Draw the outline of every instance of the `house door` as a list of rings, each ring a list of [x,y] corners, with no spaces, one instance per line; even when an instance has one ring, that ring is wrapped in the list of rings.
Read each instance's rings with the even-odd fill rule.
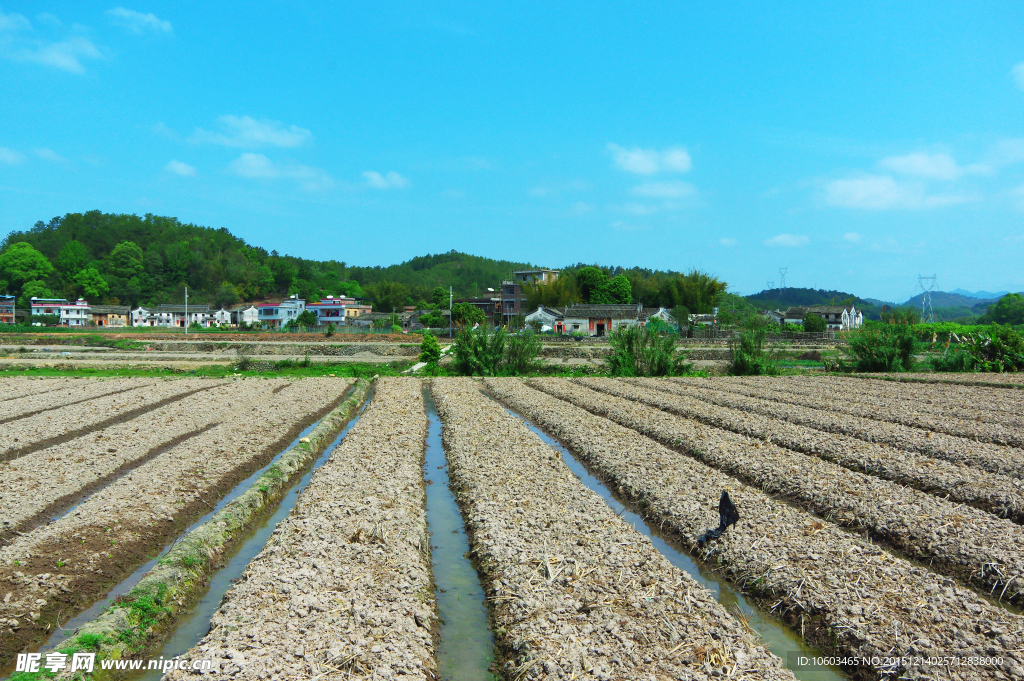
[[[596,336],[600,337],[605,335],[605,324],[602,322],[598,322],[596,325]]]

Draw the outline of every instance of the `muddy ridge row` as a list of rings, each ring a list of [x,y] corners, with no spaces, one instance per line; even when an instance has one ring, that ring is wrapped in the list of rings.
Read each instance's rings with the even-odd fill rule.
[[[659,390],[665,383],[656,379],[622,379],[618,381],[587,381],[584,385],[735,433],[771,442],[792,450],[819,457],[848,469],[900,483],[940,497],[945,497],[1020,523],[1024,522],[1024,480],[979,470],[839,434],[833,434],[749,412],[713,405],[698,399]]]
[[[770,398],[772,391],[763,390],[764,397],[754,397],[717,389],[704,382],[691,379],[666,379],[661,389],[667,392],[693,397],[713,404],[768,416],[830,433],[844,434],[871,443],[885,443],[900,449],[915,452],[939,459],[1017,478],[1024,478],[1024,451],[991,443],[978,442],[942,433],[936,433],[917,428],[818,409],[774,402]]]
[[[855,678],[884,678],[969,680],[1018,678],[1024,671],[1024,619],[997,607],[952,580],[894,556],[830,523],[819,520],[723,473],[665,447],[636,431],[644,415],[637,414],[630,429],[512,379],[487,379],[490,392],[559,439],[655,521],[677,536],[705,561],[717,562],[727,578],[798,628],[809,641],[834,654],[864,656],[988,655],[995,652],[1002,654],[1002,667],[941,668],[911,667],[849,670]],[[719,538],[699,547],[696,539],[719,521],[714,510],[722,490],[727,490],[737,507],[741,518]],[[592,391],[554,378],[533,382],[562,395]],[[701,428],[701,445],[724,449],[729,446],[714,429]]]
[[[14,400],[0,404],[0,422],[6,423],[45,413],[51,413],[65,406],[75,404],[109,395],[114,395],[138,389],[145,386],[153,385],[158,381],[152,380],[141,381],[137,379],[112,379],[101,381],[80,381],[76,383],[69,383],[56,390],[41,391],[22,396]]]
[[[214,679],[313,678],[383,678],[434,679],[437,669],[432,631],[436,616],[430,567],[422,467],[427,423],[422,396],[422,383],[417,379],[380,379],[371,402],[327,462],[317,470],[289,516],[278,525],[263,551],[252,560],[239,582],[231,588],[213,619],[210,632],[185,655],[214,661]],[[196,678],[198,673],[174,671],[166,679]]]
[[[64,441],[106,428],[121,421],[133,418],[146,412],[203,390],[213,388],[225,382],[204,379],[186,381],[178,380],[156,383],[145,383],[137,387],[67,405],[57,409],[22,418],[0,430],[0,459],[12,460]]]
[[[850,374],[855,378],[885,380],[893,382],[966,385],[1004,389],[1019,389],[1024,388],[1024,373],[953,373],[937,372],[935,373],[905,373],[883,374]]]
[[[123,423],[37,451],[0,465],[0,537],[8,539],[16,532],[26,532],[26,526],[59,511],[62,505],[125,473],[129,469],[168,448],[197,435],[235,413],[271,398],[273,390],[289,384],[283,380],[243,379],[220,385],[184,400],[180,400]],[[148,389],[156,398],[176,393],[190,382],[183,380],[175,384],[159,383]],[[196,386],[208,386],[209,382],[191,381]]]
[[[600,391],[610,382],[593,381],[593,391],[581,379],[574,379],[575,385],[549,381],[530,382],[541,389],[630,428],[753,485],[790,500],[816,514],[844,526],[865,528],[874,536],[912,558],[928,562],[932,566],[1011,601],[1019,601],[1024,593],[1024,528],[980,510],[941,499],[892,482],[852,471],[824,460],[703,424]]]
[[[2,397],[0,397],[0,403],[6,403],[15,401],[27,396],[58,391],[74,385],[76,380],[82,383],[86,382],[80,379],[72,378],[47,378],[25,377],[0,378],[0,387],[2,387]],[[0,418],[4,417],[0,410]]]
[[[349,382],[343,379],[306,379],[287,388],[270,400],[235,415],[232,419],[161,454],[100,491],[61,519],[0,545],[0,591],[11,596],[0,595],[0,667],[4,666],[23,646],[41,638],[57,619],[71,617],[145,562],[198,517],[212,509],[225,492],[268,461],[306,425],[338,403]]]
[[[861,380],[831,375],[819,376],[763,377],[762,383],[800,394],[820,394],[825,387],[833,395],[841,394],[846,398],[871,405],[877,399],[887,402],[898,402],[903,399],[912,399],[915,409],[939,414],[954,413],[960,418],[975,420],[979,417],[1013,426],[1024,426],[1024,419],[1020,415],[1024,395],[1000,389],[980,388],[964,385],[950,386],[920,383],[910,385],[876,380]],[[758,378],[735,378],[739,382],[758,386]]]
[[[784,382],[749,382],[745,379],[733,380],[711,379],[710,383],[719,390],[769,399],[773,401],[851,415],[877,421],[894,423],[978,441],[1017,447],[1024,445],[1024,433],[1018,426],[979,415],[969,419],[950,410],[944,413],[923,412],[912,388],[896,385],[888,396],[869,395],[870,405],[849,399],[849,394],[843,391],[841,386],[824,385],[812,396],[799,394],[788,390]]]
[[[480,384],[469,379],[434,379],[432,389],[443,424],[442,432],[452,487],[465,518],[473,555],[484,583],[504,677],[511,679],[633,679],[666,678],[706,679],[732,671],[742,679],[791,679],[793,675],[700,585],[658,553],[648,539],[619,518],[605,502],[576,478],[557,452],[503,408],[480,392]]]

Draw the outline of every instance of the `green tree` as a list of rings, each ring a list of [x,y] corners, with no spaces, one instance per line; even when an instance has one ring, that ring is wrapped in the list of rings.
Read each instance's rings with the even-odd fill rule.
[[[430,303],[437,308],[443,308],[448,307],[449,297],[449,292],[441,286],[437,286],[432,290]]]
[[[115,246],[108,259],[110,272],[116,276],[128,280],[143,273],[145,269],[143,251],[137,244],[131,241],[123,241]]]
[[[453,349],[452,368],[461,375],[468,376],[480,375],[485,376],[497,376],[501,370],[505,354],[505,343],[507,336],[503,329],[498,329],[490,333],[482,326],[475,330],[468,328],[463,329],[456,338]]]
[[[86,268],[89,260],[89,255],[84,245],[80,242],[74,239],[67,242],[62,249],[57,259],[57,269],[67,278],[71,278],[80,271]]]
[[[317,316],[312,310],[305,310],[299,314],[295,321],[298,326],[306,327],[308,328],[317,326],[318,322]]]
[[[365,289],[373,300],[373,307],[376,312],[391,312],[402,309],[409,295],[409,288],[404,284],[382,280],[370,286]]]
[[[675,289],[677,299],[673,304],[686,306],[691,312],[698,314],[706,314],[711,313],[716,301],[727,290],[727,284],[708,273],[694,269],[686,274],[677,278]]]
[[[600,287],[595,293],[594,298],[591,302],[607,304],[628,304],[632,303],[632,292],[629,280],[625,275],[619,274]]]
[[[44,255],[27,243],[22,242],[11,244],[0,255],[0,276],[16,289],[21,289],[30,282],[43,280],[53,272],[53,267]]]
[[[689,327],[689,319],[690,311],[688,307],[684,305],[676,305],[671,310],[671,314],[675,319],[680,328],[684,330]]]
[[[22,288],[22,293],[18,300],[18,306],[23,309],[30,309],[31,298],[51,298],[53,295],[45,282],[38,280],[26,282]]]
[[[588,266],[580,269],[575,272],[575,278],[580,295],[583,300],[589,303],[597,303],[602,288],[607,286],[608,282],[608,277],[601,269],[592,266]]]
[[[476,324],[483,325],[486,320],[486,316],[480,308],[470,303],[455,303],[452,308],[452,319],[454,324],[460,327],[467,326],[471,326]]]
[[[1012,325],[1024,324],[1024,297],[1019,293],[1011,293],[1002,297],[994,304],[989,306],[986,312],[979,321],[979,323],[992,323]]]
[[[73,278],[73,283],[76,290],[86,299],[96,302],[102,300],[109,290],[109,285],[96,268],[87,268],[79,271]]]
[[[804,319],[804,331],[809,332],[822,332],[826,330],[826,322],[820,315],[813,313],[807,313]]]
[[[421,351],[419,356],[419,360],[426,363],[431,375],[435,373],[442,354],[442,350],[438,340],[433,334],[428,332],[424,334],[423,340],[421,344]]]

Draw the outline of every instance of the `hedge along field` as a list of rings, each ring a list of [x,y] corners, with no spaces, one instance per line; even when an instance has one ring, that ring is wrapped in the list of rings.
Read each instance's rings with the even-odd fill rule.
[[[503,655],[502,668],[506,679],[707,679],[732,674],[739,678],[792,679],[792,674],[700,585],[661,556],[647,538],[625,523],[599,496],[583,486],[556,452],[501,406],[480,393],[480,384],[470,379],[434,379],[432,389],[442,421],[451,480],[468,526],[472,550],[486,590],[497,644]]]
[[[718,564],[728,578],[788,620],[812,642],[833,654],[862,656],[1001,655],[999,664],[966,668],[904,667],[900,665],[854,670],[855,678],[876,678],[883,673],[908,679],[1011,679],[1024,675],[1024,619],[998,607],[953,580],[885,552],[877,546],[773,498],[762,491],[655,442],[634,429],[647,415],[639,412],[632,416],[634,427],[626,427],[570,403],[573,394],[594,392],[560,379],[536,379],[528,386],[516,379],[486,379],[487,389],[498,399],[556,437],[610,483],[645,510],[646,515],[680,537],[702,559]],[[715,510],[721,490],[728,490],[740,513],[740,520],[719,538],[699,547],[696,539],[717,521]],[[703,445],[727,449],[715,430],[702,426],[699,431]],[[562,399],[536,389],[541,387],[559,395]]]
[[[339,402],[350,381],[342,379],[309,379],[286,385],[274,398],[239,412],[225,422],[171,448],[103,488],[69,514],[0,545],[0,581],[11,595],[0,599],[0,620],[8,625],[0,628],[0,667],[10,660],[12,655],[43,636],[58,620],[72,616],[153,556],[191,522],[212,508],[226,491],[269,460],[307,424]]]
[[[608,379],[574,379],[572,383],[535,380],[531,384],[570,402],[633,429],[759,488],[782,496],[819,515],[846,526],[861,527],[902,552],[960,578],[963,582],[996,592],[1015,603],[1024,593],[1024,529],[1008,520],[861,473],[854,472],[824,460],[705,425],[639,403],[585,387],[590,384],[599,389]]]
[[[868,442],[886,443],[899,449],[920,453],[935,458],[1017,478],[1024,478],[1024,450],[989,443],[977,442],[969,439],[897,424],[807,407],[780,403],[772,400],[773,391],[764,389],[755,397],[717,389],[702,379],[668,379],[660,388],[665,391],[692,397],[717,405],[752,412],[831,433],[845,434]]]
[[[1024,480],[987,472],[893,448],[881,443],[870,443],[844,435],[828,433],[754,413],[715,405],[679,394],[663,392],[664,382],[653,379],[622,379],[622,382],[606,381],[587,382],[587,386],[726,430],[774,443],[792,450],[817,456],[847,468],[910,486],[916,489],[967,504],[1021,524],[1024,519]]]

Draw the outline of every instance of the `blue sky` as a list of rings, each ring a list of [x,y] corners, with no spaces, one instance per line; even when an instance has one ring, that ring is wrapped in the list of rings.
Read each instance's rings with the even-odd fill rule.
[[[844,289],[865,296],[902,300],[914,293],[918,274],[938,275],[938,289],[1024,289],[1024,4],[983,2],[719,3],[307,3],[23,3],[0,0],[0,230],[26,229],[38,220],[84,210],[158,214],[229,230],[251,243],[305,257],[384,265],[449,249],[555,267],[577,262],[712,271],[741,293],[757,292],[787,267],[786,285]]]

